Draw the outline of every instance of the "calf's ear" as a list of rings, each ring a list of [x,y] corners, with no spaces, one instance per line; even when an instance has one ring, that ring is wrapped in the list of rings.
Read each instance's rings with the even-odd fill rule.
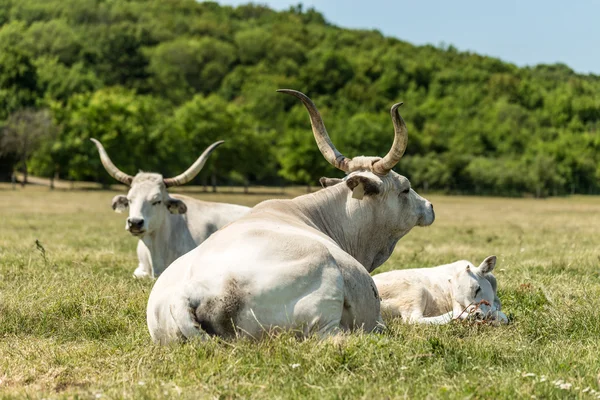
[[[343,181],[343,179],[336,178],[332,178],[322,177],[318,180],[323,188],[327,188],[327,187],[335,185]]]
[[[187,207],[183,201],[181,200],[176,199],[172,198],[169,198],[166,202],[166,206],[167,208],[171,214],[183,214],[187,212]]]
[[[112,207],[114,211],[118,213],[122,213],[124,211],[128,208],[128,200],[126,196],[122,195],[118,195],[113,197],[112,202]]]
[[[494,255],[490,255],[492,256],[489,256],[480,264],[478,268],[480,272],[484,274],[491,273],[495,267],[497,259],[498,258]]]
[[[361,200],[365,195],[368,196],[375,195],[380,193],[379,182],[366,176],[362,175],[354,175],[346,179],[346,184],[353,193],[352,197]]]

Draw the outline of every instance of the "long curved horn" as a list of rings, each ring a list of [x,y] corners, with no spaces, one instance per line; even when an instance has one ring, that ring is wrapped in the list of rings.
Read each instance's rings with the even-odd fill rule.
[[[393,105],[390,111],[395,133],[394,141],[390,150],[382,159],[373,164],[373,172],[379,175],[386,175],[401,159],[406,149],[408,140],[408,133],[406,125],[403,119],[397,110],[403,103],[401,102]]]
[[[225,142],[223,141],[217,141],[208,147],[200,156],[186,171],[181,174],[171,178],[166,178],[163,180],[166,187],[169,187],[182,185],[190,181],[200,172],[207,160],[211,153],[219,146]]]
[[[118,169],[113,163],[105,150],[103,146],[97,139],[91,138],[90,140],[95,144],[98,150],[100,157],[102,163],[107,172],[114,178],[119,181],[129,186],[133,180],[133,176],[127,174]]]
[[[298,91],[289,89],[280,89],[276,91],[279,92],[289,94],[300,99],[308,111],[314,136],[320,150],[326,160],[331,164],[342,171],[347,172],[349,168],[348,163],[352,160],[347,158],[336,149],[331,140],[328,134],[321,116],[312,100],[304,94]]]

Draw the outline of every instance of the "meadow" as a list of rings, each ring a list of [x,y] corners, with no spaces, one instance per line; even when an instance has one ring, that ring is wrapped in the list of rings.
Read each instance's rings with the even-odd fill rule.
[[[551,198],[546,200],[469,197],[425,196],[435,204],[436,221],[430,228],[416,228],[400,241],[392,257],[374,273],[395,269],[431,266],[466,258],[476,264],[492,253],[499,257],[495,273],[504,310],[512,322],[506,326],[452,324],[444,326],[410,326],[394,320],[383,334],[348,334],[341,340],[298,340],[285,333],[261,341],[241,340],[234,341],[214,340],[161,347],[152,344],[146,326],[145,307],[153,282],[133,279],[136,240],[124,231],[124,216],[110,210],[111,197],[126,190],[53,190],[32,186],[15,190],[0,184],[0,398],[251,398],[365,398],[597,398],[600,376],[600,202],[598,197]],[[201,199],[252,205],[264,199],[301,194],[304,189],[263,191],[248,195],[236,193],[203,193],[201,188],[187,187],[182,190]]]

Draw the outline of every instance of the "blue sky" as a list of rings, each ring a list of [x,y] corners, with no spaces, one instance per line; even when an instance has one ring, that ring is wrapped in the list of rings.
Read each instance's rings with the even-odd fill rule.
[[[470,0],[445,1],[439,0],[303,0],[261,0],[253,2],[267,5],[277,10],[286,9],[301,2],[306,8],[313,7],[324,14],[327,20],[336,25],[351,28],[377,29],[386,35],[396,37],[414,44],[451,44],[460,50],[493,56],[520,66],[561,62],[578,72],[600,74],[600,0],[576,0],[570,1],[542,0],[506,0],[502,1]],[[221,4],[236,5],[249,3],[243,0],[219,0]]]

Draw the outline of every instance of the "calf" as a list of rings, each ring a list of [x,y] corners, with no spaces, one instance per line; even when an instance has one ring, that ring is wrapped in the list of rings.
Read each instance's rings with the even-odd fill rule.
[[[496,256],[489,256],[477,267],[465,260],[430,268],[396,270],[376,275],[373,278],[382,300],[381,311],[384,318],[402,317],[406,321],[410,323],[444,324],[449,322],[453,319],[462,319],[475,316],[493,320],[502,323],[508,323],[507,317],[501,311],[501,304],[497,294],[497,282],[492,273],[496,263]]]

